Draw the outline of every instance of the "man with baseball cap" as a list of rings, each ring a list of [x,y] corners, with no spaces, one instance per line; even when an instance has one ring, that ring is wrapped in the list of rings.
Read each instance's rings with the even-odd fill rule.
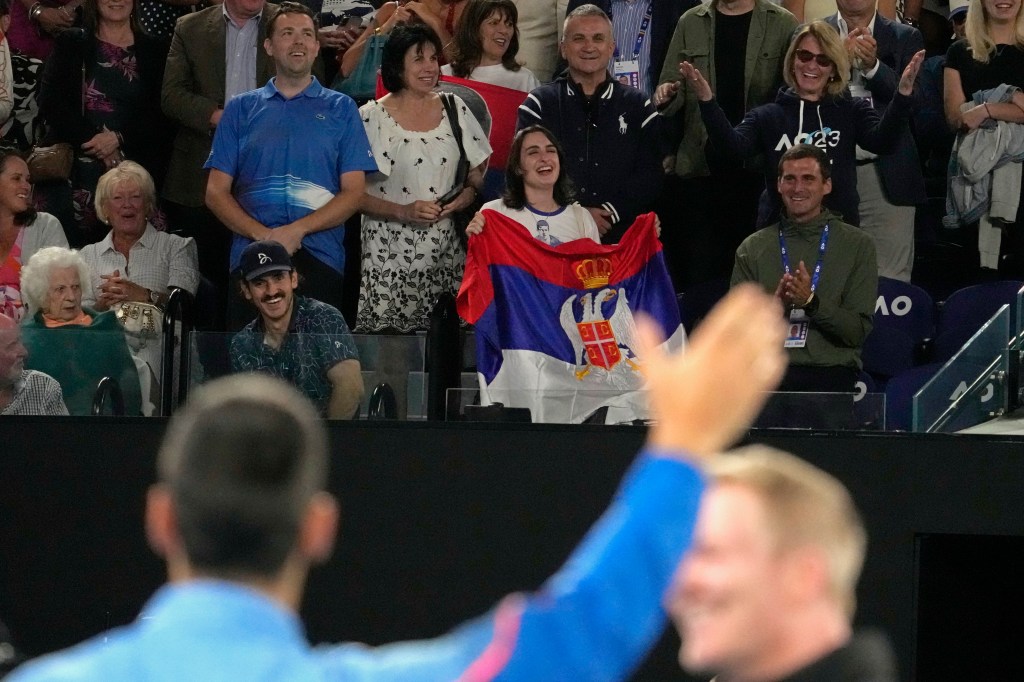
[[[328,304],[295,294],[299,281],[286,247],[275,241],[263,240],[250,243],[240,256],[241,294],[257,308],[258,316],[232,339],[230,350],[232,367],[235,372],[259,372],[271,374],[289,381],[310,398],[324,417],[346,419],[353,417],[361,403],[364,391],[358,354],[348,326],[340,312]]]

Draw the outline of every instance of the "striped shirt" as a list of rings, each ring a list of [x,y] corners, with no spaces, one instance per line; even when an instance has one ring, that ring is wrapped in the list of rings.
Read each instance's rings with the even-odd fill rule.
[[[649,78],[651,34],[651,27],[649,21],[646,33],[641,43],[639,56],[634,56],[633,52],[644,17],[652,0],[612,0],[611,9],[613,28],[613,36],[616,46],[615,60],[631,60],[635,58],[639,59],[639,70],[640,88],[649,98],[652,93],[652,85]]]

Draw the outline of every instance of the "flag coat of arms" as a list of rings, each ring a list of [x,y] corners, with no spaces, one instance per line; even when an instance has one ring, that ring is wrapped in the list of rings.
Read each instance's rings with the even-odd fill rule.
[[[617,245],[606,246],[582,239],[552,247],[534,238],[524,226],[494,211],[484,210],[485,230],[470,239],[465,273],[458,297],[458,314],[476,327],[478,368],[482,404],[501,403],[508,407],[528,407],[535,422],[580,423],[601,407],[607,407],[607,424],[648,417],[637,345],[634,314],[643,313],[659,324],[669,349],[679,349],[686,343],[676,299],[656,234],[654,213],[640,216]]]

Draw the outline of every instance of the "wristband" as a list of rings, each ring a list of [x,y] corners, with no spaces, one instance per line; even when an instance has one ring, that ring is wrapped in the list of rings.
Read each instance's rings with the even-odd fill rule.
[[[983,105],[985,109],[987,115],[991,120],[992,116],[987,102],[983,102]]]

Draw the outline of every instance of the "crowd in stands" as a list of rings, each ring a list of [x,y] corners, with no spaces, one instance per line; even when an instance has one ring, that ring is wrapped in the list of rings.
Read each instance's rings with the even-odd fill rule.
[[[407,334],[425,330],[438,297],[459,290],[468,237],[485,229],[481,207],[503,213],[549,246],[579,238],[615,245],[639,216],[656,211],[668,269],[677,293],[753,278],[773,290],[813,272],[806,299],[789,301],[794,324],[845,348],[845,375],[859,370],[863,332],[836,339],[824,314],[849,298],[828,299],[847,234],[828,225],[847,225],[862,254],[872,254],[857,301],[875,300],[877,276],[919,283],[940,299],[965,283],[1024,278],[1024,145],[1024,3],[1020,0],[952,0],[948,8],[921,2],[718,0],[603,0],[597,3],[496,0],[303,0],[303,4],[240,0],[184,6],[163,0],[0,0],[0,145],[0,313],[50,338],[55,324],[91,327],[129,304],[163,306],[172,287],[198,293],[206,330],[234,332],[269,316],[254,296],[263,278],[242,277],[243,254],[252,243],[273,240],[283,246],[303,296],[338,310],[342,333]],[[32,255],[49,247],[82,249],[52,261],[43,283],[77,272],[78,300],[57,318],[25,289]],[[784,227],[799,220],[805,197],[785,193],[806,184],[825,187],[807,220],[822,222],[804,262],[786,258]],[[788,151],[803,145],[823,152],[825,165],[805,177],[780,165]],[[773,255],[772,274],[753,275],[740,258],[757,234]],[[128,340],[129,356],[137,366],[144,411],[156,362]],[[70,162],[56,175],[32,164],[41,151],[70,145]],[[373,96],[345,96],[367,72],[375,76]],[[51,363],[43,346],[31,350],[29,363]]]

